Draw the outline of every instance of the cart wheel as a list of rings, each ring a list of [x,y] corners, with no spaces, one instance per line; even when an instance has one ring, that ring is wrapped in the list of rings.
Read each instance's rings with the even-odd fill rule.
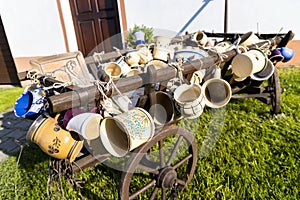
[[[280,104],[280,96],[281,92],[280,81],[277,68],[276,67],[273,74],[268,81],[269,82],[271,98],[271,112],[275,114],[275,115],[279,114],[281,109]]]
[[[148,142],[134,151],[132,156],[129,159],[126,166],[127,171],[123,172],[120,183],[119,196],[120,199],[155,199],[159,198],[164,199],[175,199],[178,192],[183,190],[191,180],[195,170],[197,159],[197,147],[193,135],[183,128],[175,126],[168,126],[159,132]]]

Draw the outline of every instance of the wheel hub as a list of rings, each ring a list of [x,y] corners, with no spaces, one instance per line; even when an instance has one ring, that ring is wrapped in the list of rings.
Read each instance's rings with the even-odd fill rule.
[[[159,174],[158,177],[158,185],[163,188],[171,188],[175,187],[176,183],[177,176],[177,172],[171,167],[167,167],[163,169],[162,169]]]

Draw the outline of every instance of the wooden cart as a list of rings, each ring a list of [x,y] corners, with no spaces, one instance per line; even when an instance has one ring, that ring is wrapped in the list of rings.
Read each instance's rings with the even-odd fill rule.
[[[119,199],[134,199],[141,194],[147,194],[149,199],[155,199],[158,195],[164,199],[175,198],[179,192],[183,190],[189,184],[193,177],[196,167],[198,155],[197,150],[197,145],[194,136],[187,130],[174,124],[181,118],[177,118],[156,132],[151,140],[130,152],[120,180],[119,195]],[[160,69],[156,71],[154,67],[149,67],[146,73],[120,79],[116,83],[117,88],[122,92],[128,92],[137,89],[141,87],[145,87],[145,94],[143,97],[143,102],[155,103],[155,83],[160,82],[168,81],[176,76],[176,69],[171,67]],[[271,111],[276,114],[280,113],[280,96],[281,90],[277,69],[268,81],[268,86],[263,86],[253,82],[245,82],[240,85],[235,85],[232,89],[232,94],[238,94],[232,98],[256,98],[264,102],[272,105]],[[95,98],[100,98],[101,94],[97,92],[97,87],[93,85],[85,88],[76,88],[72,87],[56,88],[61,94],[49,96],[48,101],[50,114],[59,113],[64,111],[73,107],[79,107],[87,103],[94,103]],[[217,54],[211,55],[207,57],[191,61],[182,65],[184,75],[190,74],[197,70],[211,67],[220,61],[225,62],[229,62],[237,53],[235,49],[224,53],[226,57],[222,58]],[[112,157],[107,154],[92,155],[86,150],[74,163],[73,168],[75,173],[83,169],[104,161]],[[258,47],[266,44],[279,47],[285,46],[293,37],[293,32],[275,36],[270,39],[254,44],[248,47]],[[126,49],[119,52],[112,52],[103,55],[102,60],[107,61],[116,58],[120,53],[126,53]],[[95,61],[93,57],[87,57],[86,62],[91,72],[97,73]],[[40,78],[45,86],[50,86],[56,81],[52,79],[42,77]],[[223,34],[211,34],[207,33],[208,36],[229,38],[233,39],[233,35]],[[110,91],[106,91],[108,96],[111,95]]]

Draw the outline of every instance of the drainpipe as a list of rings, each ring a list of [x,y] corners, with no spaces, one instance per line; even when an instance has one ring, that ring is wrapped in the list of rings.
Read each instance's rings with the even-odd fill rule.
[[[228,0],[225,0],[225,5],[224,20],[224,33],[227,33],[228,31]]]

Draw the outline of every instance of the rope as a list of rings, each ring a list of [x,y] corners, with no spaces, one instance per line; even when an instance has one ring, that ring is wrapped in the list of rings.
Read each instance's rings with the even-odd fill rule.
[[[113,47],[113,49],[117,52],[118,56],[122,57],[122,55],[120,51],[121,50],[116,47]]]
[[[175,62],[177,63],[172,62],[170,63],[168,63],[168,65],[175,68],[177,72],[177,77],[179,80],[179,81],[181,85],[184,81],[185,83],[183,73],[182,62]]]
[[[99,53],[95,52],[93,53],[93,57],[95,61],[97,61],[99,64],[103,62],[101,61],[103,61],[101,56],[105,54],[105,52],[103,51]]]
[[[95,81],[94,84],[96,85],[98,90],[102,96],[103,100],[103,105],[101,106],[105,107],[103,108],[107,110],[107,108],[111,108],[112,107],[112,103],[107,96],[105,92],[106,89],[107,92],[109,89],[107,85],[109,85],[105,82],[99,81]],[[105,88],[106,88],[105,91],[104,88]]]
[[[69,160],[65,159],[60,160],[50,157],[49,162],[49,168],[47,184],[47,195],[48,199],[66,199],[62,182],[62,178],[66,179],[68,184],[74,186],[76,190],[81,188],[80,184],[82,182],[78,180],[77,180],[73,171],[73,168],[72,163],[69,162]],[[83,197],[82,196],[79,189],[79,196]]]
[[[40,82],[38,78],[43,74],[40,74],[38,70],[34,69],[33,70],[29,70],[26,75],[26,78],[31,80],[34,84],[40,84]]]

